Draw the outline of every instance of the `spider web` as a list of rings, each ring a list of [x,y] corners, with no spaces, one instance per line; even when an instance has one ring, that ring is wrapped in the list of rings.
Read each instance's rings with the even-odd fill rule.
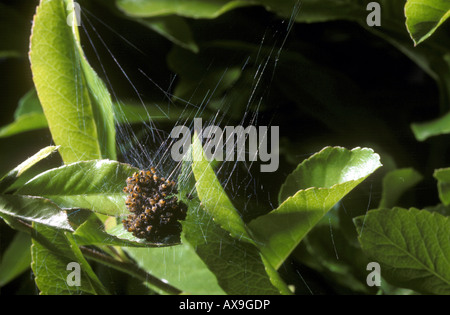
[[[271,85],[284,49],[300,9],[299,4],[293,8],[290,19],[269,21],[265,33],[260,34],[259,49],[255,53],[248,53],[238,56],[230,66],[225,68],[217,81],[214,88],[207,91],[200,102],[193,102],[191,97],[184,99],[174,94],[175,86],[181,78],[175,73],[170,74],[165,80],[159,81],[153,78],[152,72],[145,69],[145,65],[130,69],[125,66],[127,58],[135,56],[140,59],[153,58],[152,53],[141,49],[118,30],[88,10],[82,9],[82,19],[81,32],[85,39],[85,48],[90,49],[93,57],[89,61],[97,64],[97,71],[107,84],[115,106],[117,147],[120,161],[142,169],[156,168],[158,173],[168,179],[178,181],[182,163],[173,160],[170,149],[176,140],[170,137],[170,130],[177,126],[187,126],[192,132],[194,127],[193,118],[202,117],[203,128],[210,126],[218,126],[222,128],[229,125],[249,126],[272,125],[273,117],[266,117],[261,107],[271,92]],[[259,171],[258,162],[238,161],[223,161],[215,168],[215,172],[227,194],[246,222],[253,218],[276,208],[276,197],[279,187],[275,187],[264,185]],[[236,64],[243,72],[251,73],[252,81],[247,92],[246,104],[239,121],[229,115],[228,110],[233,107],[232,100],[229,96],[237,86],[231,86],[225,94],[219,95],[217,89],[231,69]],[[121,97],[113,76],[121,76],[122,89],[126,89],[132,96],[134,104],[147,112],[141,124],[133,124],[127,120],[122,105],[130,101]],[[164,276],[169,265],[168,261],[177,261],[176,252],[169,248],[164,248],[164,262],[159,274]],[[176,108],[181,115],[177,119],[165,121],[153,118],[150,112],[151,107],[160,112],[162,116],[170,117]],[[210,108],[210,103],[217,99],[222,106],[212,115],[204,115]],[[306,292],[313,293],[298,269],[298,282],[304,284]],[[151,90],[159,101],[148,101],[147,90]],[[212,70],[218,62],[214,56],[208,61]],[[116,53],[118,43],[128,53],[122,54]],[[201,79],[198,83],[198,90],[202,90],[204,83]],[[179,268],[179,277],[189,277]],[[209,77],[205,72],[204,81]],[[264,176],[275,176],[276,172],[269,175]],[[159,62],[165,63],[166,59]]]

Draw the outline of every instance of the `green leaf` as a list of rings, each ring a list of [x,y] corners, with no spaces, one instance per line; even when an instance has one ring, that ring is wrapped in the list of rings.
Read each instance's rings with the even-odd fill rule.
[[[439,205],[425,207],[424,210],[430,211],[431,212],[435,212],[439,213],[444,216],[450,216],[450,207],[442,204],[437,204]]]
[[[221,60],[214,60],[214,67],[211,67],[211,58],[216,55],[210,50],[203,50],[198,54],[182,49],[179,47],[174,47],[170,52],[168,56],[168,64],[171,69],[180,76],[180,80],[177,84],[174,93],[175,99],[189,100],[189,102],[195,105],[199,105],[205,102],[205,95],[212,100],[221,99],[226,91],[227,92],[236,84],[242,73],[241,65],[235,65],[231,66]]]
[[[9,58],[19,58],[24,56],[18,51],[12,50],[2,50],[4,51],[0,51],[0,59]]]
[[[96,213],[83,209],[76,209],[68,211],[69,222],[76,231],[72,234],[78,246],[87,245],[133,247],[154,247],[173,246],[179,244],[179,240],[176,242],[170,242],[170,239],[163,243],[151,243],[139,238],[134,237],[132,234],[125,230],[122,224],[117,222],[116,217],[100,216]]]
[[[37,163],[42,160],[46,158],[53,153],[59,148],[55,146],[49,146],[43,149],[42,149],[34,155],[23,162],[13,169],[0,179],[0,192],[3,192],[9,187],[25,172]]]
[[[450,133],[450,112],[440,117],[427,122],[415,123],[411,124],[412,130],[415,136],[418,141],[423,141],[433,136],[441,135]]]
[[[61,146],[60,152],[65,163],[102,158],[116,159],[115,146],[115,131],[114,120],[110,96],[103,83],[89,65],[82,51],[76,23],[68,18],[75,15],[70,10],[74,3],[70,0],[57,0],[55,1],[42,1],[37,10],[34,21],[30,46],[30,60],[34,83],[52,134],[53,139],[56,144]],[[72,28],[68,22],[72,22]]]
[[[436,169],[433,175],[438,181],[438,187],[439,197],[442,203],[446,206],[450,205],[450,168],[446,168],[442,169]]]
[[[29,113],[31,114],[26,114],[19,117],[13,122],[7,125],[0,128],[0,137],[7,137],[15,135],[21,133],[25,132],[39,129],[46,128],[48,125],[45,115],[42,112],[41,114],[37,113]]]
[[[147,247],[156,246],[156,245],[144,242],[141,239],[133,238],[131,233],[126,233],[122,225],[115,225],[110,227],[112,218],[115,222],[115,217],[107,217],[104,224],[97,214],[88,210],[80,209],[76,209],[69,211],[68,215],[70,223],[75,229],[73,235],[78,245],[98,245],[121,246],[128,246]],[[106,224],[108,227],[108,231],[106,231]],[[110,221],[107,225],[106,220]]]
[[[118,124],[130,124],[141,123],[146,121],[165,120],[171,120],[175,121],[182,117],[189,117],[193,115],[192,111],[187,111],[182,108],[167,108],[158,104],[158,102],[146,105],[127,102],[127,103],[118,102],[114,104],[114,113],[115,119]],[[11,136],[28,131],[44,128],[48,128],[48,123],[35,89],[32,89],[23,96],[20,100],[17,108],[14,114],[14,122],[0,128],[0,137],[6,137]]]
[[[26,93],[19,101],[18,106],[14,114],[14,118],[17,119],[21,116],[32,113],[43,114],[43,110],[38,97],[37,93],[35,89],[32,89]]]
[[[179,192],[180,199],[185,201],[189,207],[187,218],[182,222],[184,239],[195,251],[208,267],[215,275],[220,286],[228,294],[287,294],[291,293],[281,278],[261,254],[256,246],[249,239],[232,237],[233,233],[220,227],[219,220],[214,214],[220,217],[224,214],[223,220],[228,215],[230,220],[238,220],[232,217],[237,214],[230,206],[231,203],[223,191],[209,163],[203,158],[197,163],[194,159],[202,157],[203,150],[199,141],[194,139],[194,145],[187,155],[192,154],[194,161],[184,161],[179,179]],[[208,199],[202,199],[201,195],[208,194],[204,183],[194,182],[190,169],[194,170],[194,163],[197,170],[193,173],[201,171],[202,167],[206,168],[200,174],[208,173],[210,178],[213,183],[216,203]],[[186,200],[187,193],[192,196],[191,200]],[[202,190],[204,194],[198,193],[198,186]],[[212,207],[215,211],[210,211]]]
[[[414,186],[423,179],[422,175],[413,169],[411,168],[400,169],[394,170],[386,174],[383,180],[383,184],[382,197],[378,208],[390,208],[398,205],[399,200],[403,193]]]
[[[170,284],[189,294],[211,295],[223,294],[225,293],[218,284],[215,276],[198,256],[193,248],[187,244],[181,244],[181,245],[157,248],[147,248],[127,247],[123,249],[136,261],[140,268],[144,269],[149,273],[161,279],[165,279]]]
[[[88,209],[93,211],[111,216],[119,216],[127,214],[127,210],[125,206],[125,202],[126,194],[122,192],[126,184],[126,179],[138,170],[130,165],[108,160],[94,160],[74,163],[50,170],[42,173],[29,181],[15,192],[18,194],[41,196],[52,200],[62,208],[79,208]]]
[[[216,277],[197,254],[195,248],[191,246],[184,236],[185,232],[184,226],[181,238],[182,244],[176,246],[157,248],[125,248],[125,251],[137,262],[140,267],[156,277],[166,280],[172,285],[189,294],[226,294],[219,285]],[[182,165],[182,170],[178,180],[178,196],[179,200],[185,202],[189,208],[188,212],[195,210],[194,207],[198,205],[198,199],[188,200],[186,195],[193,192],[194,182],[192,176],[186,174],[191,174],[191,164],[184,162]]]
[[[406,25],[411,36],[411,37],[416,45],[422,42],[432,35],[436,30],[450,15],[450,3],[445,0],[408,0],[405,6]]]
[[[0,137],[6,137],[15,135],[24,132],[48,127],[48,123],[44,114],[38,98],[35,89],[32,89],[23,96],[20,100],[17,108],[14,114],[14,122],[0,128]]]
[[[285,285],[279,278],[278,274],[264,260],[256,246],[246,241],[237,239],[230,236],[229,232],[221,228],[215,222],[210,214],[205,211],[200,207],[195,209],[191,208],[187,218],[183,223],[183,229],[186,240],[195,250],[198,255],[215,275],[220,286],[228,294],[280,294],[280,286],[284,287],[283,293],[288,294],[289,292]]]
[[[364,252],[381,266],[381,275],[390,283],[405,288],[409,288],[425,294],[450,294],[450,219],[439,214],[412,208],[408,210],[399,208],[379,209],[369,211],[366,216],[361,216],[353,219],[358,231],[360,244]]]
[[[332,188],[333,186],[347,183],[351,186],[356,186],[355,181],[360,182],[381,166],[378,155],[373,152],[373,150],[365,148],[356,148],[352,150],[348,150],[340,147],[327,147],[303,162],[290,174],[287,177],[281,188],[279,195],[279,204],[283,202],[289,197],[294,195],[300,190],[304,190],[312,187],[321,188]]]
[[[192,140],[192,158],[193,156],[192,170],[196,181],[195,185],[198,196],[201,201],[204,208],[221,228],[227,231],[234,237],[246,240],[253,243],[251,238],[242,219],[223,189],[212,168],[204,154],[201,142],[197,134],[195,133]]]
[[[335,204],[372,173],[381,166],[378,155],[370,149],[362,148],[356,148],[351,151],[340,147],[327,147],[303,162],[287,178],[280,191],[279,199],[281,203],[278,208],[251,221],[249,225],[258,242],[261,242],[260,249],[273,266],[277,269],[306,235]]]
[[[165,16],[149,18],[139,19],[137,21],[153,30],[166,38],[175,44],[181,47],[189,50],[195,53],[199,52],[199,48],[194,39],[190,27],[183,17],[175,16]]]
[[[302,241],[303,246],[309,255],[310,260],[303,261],[304,255],[296,255],[296,258],[318,272],[332,285],[337,283],[356,292],[366,293],[374,293],[375,288],[367,287],[366,280],[367,275],[366,266],[370,262],[359,247],[354,246],[349,242],[338,224],[329,223],[328,220],[324,220],[324,224],[317,225]]]
[[[79,263],[82,270],[89,278],[89,280],[96,293],[101,294],[108,294],[108,292],[96,275],[84,256],[83,255],[74,237],[71,233],[65,232],[64,234],[66,238],[72,252],[76,258]]]
[[[22,232],[18,232],[5,251],[2,258],[0,262],[0,287],[5,285],[28,269],[30,268],[31,258],[31,250],[30,252],[31,240],[30,235]]]
[[[106,230],[105,234],[109,236],[109,237],[103,240],[103,244],[136,247],[156,247],[171,246],[179,244],[180,242],[174,243],[169,240],[163,243],[151,243],[144,240],[136,237],[124,229],[124,227],[120,224],[112,228]]]
[[[84,258],[79,251],[78,247],[73,243],[70,234],[41,225],[35,223],[34,228],[36,232],[33,236],[32,244],[32,269],[35,277],[35,281],[42,295],[90,294],[106,293]],[[78,264],[80,273],[80,285],[70,286],[67,281],[72,271],[68,263],[74,263]]]
[[[173,15],[177,15],[197,19],[204,18],[213,19],[231,10],[241,7],[255,5],[252,2],[239,0],[189,0],[116,0],[117,6],[127,14],[137,17],[149,17]]]
[[[12,195],[0,195],[0,216],[5,216],[7,219],[11,217],[17,219],[38,223],[60,229],[72,231],[72,227],[69,225],[67,216],[65,212],[61,210],[58,206],[49,200],[39,197]]]
[[[151,104],[144,105],[131,102],[125,104],[121,103],[115,103],[115,114],[116,120],[118,124],[133,124],[142,123],[148,121],[176,121],[181,118],[192,117],[195,113],[191,110],[185,110],[185,108],[177,107],[171,108],[164,106],[162,106],[156,102]]]
[[[257,0],[256,2],[262,5],[264,5],[267,10],[274,12],[283,17],[289,18],[294,17],[296,22],[301,22],[312,23],[332,21],[341,19],[354,20],[367,16],[367,12],[362,4],[367,5],[366,1],[350,0],[342,0],[338,1],[332,0],[304,0],[300,2],[297,0],[286,0],[282,1],[276,0]],[[292,14],[298,9],[298,14],[296,15]]]

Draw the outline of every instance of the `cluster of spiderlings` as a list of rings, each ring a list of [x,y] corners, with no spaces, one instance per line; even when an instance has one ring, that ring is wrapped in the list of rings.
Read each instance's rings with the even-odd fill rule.
[[[157,176],[154,167],[149,171],[143,171],[137,172],[127,179],[127,186],[122,190],[128,194],[126,201],[126,206],[130,213],[126,219],[122,220],[123,225],[125,229],[136,237],[144,239],[150,242],[161,242],[172,236],[179,236],[181,232],[181,225],[178,220],[184,220],[186,216],[187,206],[181,202],[173,195],[177,193],[176,187],[176,183]]]

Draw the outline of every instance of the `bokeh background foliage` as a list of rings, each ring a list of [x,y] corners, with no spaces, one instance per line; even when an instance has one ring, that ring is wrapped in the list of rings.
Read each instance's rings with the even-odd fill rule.
[[[0,208],[0,282],[2,293],[87,294],[177,293],[262,294],[288,293],[307,294],[450,294],[450,250],[448,134],[450,130],[450,40],[445,21],[450,13],[450,4],[440,0],[381,0],[381,26],[367,26],[367,0],[152,1],[148,0],[80,1],[82,27],[66,25],[72,1],[42,1],[37,12],[38,1],[1,1],[0,6],[0,52],[2,112],[0,130],[1,189]],[[125,178],[138,168],[147,167],[148,159],[141,158],[160,145],[148,137],[149,117],[166,133],[178,122],[200,115],[209,120],[218,112],[225,125],[260,124],[281,126],[280,170],[269,174],[224,167],[218,173],[205,161],[182,163],[180,197],[195,188],[196,193],[188,203],[191,211],[183,226],[182,245],[156,248],[131,237],[115,226],[112,218],[124,213],[122,189]],[[82,266],[82,287],[71,288],[64,284],[67,262],[76,261]],[[380,288],[366,286],[367,262],[377,261],[381,263],[383,280]],[[250,176],[253,183],[238,191],[235,185],[221,185],[231,176],[236,183]],[[193,156],[202,157],[201,146],[194,141]],[[368,147],[373,149],[348,150],[343,148]],[[129,136],[129,129],[137,133],[136,139]],[[102,256],[92,250],[93,245],[102,251]]]

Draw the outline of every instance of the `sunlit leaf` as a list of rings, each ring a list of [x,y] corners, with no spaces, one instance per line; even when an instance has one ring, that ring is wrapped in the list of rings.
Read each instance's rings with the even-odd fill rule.
[[[209,163],[203,156],[203,152],[199,139],[195,136],[194,143],[192,147],[192,153],[193,161],[184,161],[182,172],[179,179],[180,185],[180,196],[192,195],[191,201],[184,199],[189,206],[188,216],[183,222],[183,233],[185,241],[189,243],[202,260],[215,275],[220,286],[228,294],[287,294],[291,293],[282,279],[261,254],[251,239],[246,238],[242,235],[236,234],[245,231],[245,227],[235,211],[217,179]],[[189,175],[191,167],[195,176],[195,180]],[[228,218],[231,223],[220,226]],[[210,181],[209,192],[206,183],[206,178]],[[251,274],[247,270],[252,270]],[[196,190],[193,189],[195,184]]]
[[[218,284],[215,276],[208,268],[203,261],[199,258],[194,249],[187,244],[174,246],[157,248],[148,248],[126,247],[125,250],[137,263],[140,267],[155,276],[161,279],[165,279],[170,284],[189,294],[225,294]]]
[[[204,154],[201,142],[196,133],[193,137],[192,152],[193,161],[192,165],[192,169],[196,182],[195,186],[200,200],[205,209],[214,219],[216,223],[233,236],[239,238],[252,242],[251,238],[247,231],[243,221],[239,214],[224,191],[212,168],[209,163]]]
[[[46,158],[53,153],[59,148],[55,146],[49,146],[43,149],[42,149],[31,157],[27,159],[5,175],[0,179],[0,192],[2,192],[15,182],[21,175],[40,161]]]
[[[81,208],[112,216],[119,216],[127,214],[127,210],[125,206],[125,202],[126,194],[122,191],[126,184],[126,179],[138,170],[130,165],[108,160],[95,160],[75,163],[52,169],[40,174],[29,181],[16,192],[18,194],[40,196],[50,199],[63,208]]]
[[[439,26],[441,26],[450,15],[450,3],[445,0],[408,0],[405,6],[406,24],[411,37],[416,45],[424,41],[434,33]]]
[[[85,59],[81,46],[75,20],[68,18],[77,16],[73,13],[73,2],[69,0],[56,0],[54,1],[42,1],[37,10],[34,20],[30,48],[30,59],[34,83],[52,134],[53,139],[57,145],[61,146],[60,152],[65,163],[102,158],[116,159],[115,142],[115,130],[111,99],[103,83]]]
[[[340,147],[328,147],[301,163],[287,178],[280,191],[279,199],[280,203],[278,208],[253,220],[249,225],[258,241],[262,243],[261,250],[274,267],[278,268],[305,236],[335,204],[377,169],[381,166],[378,155],[370,149],[355,148],[351,151]]]
[[[4,216],[31,222],[34,222],[60,229],[68,230],[72,231],[72,227],[69,225],[66,213],[60,209],[57,205],[50,201],[41,197],[13,195],[0,195],[0,216]]]

